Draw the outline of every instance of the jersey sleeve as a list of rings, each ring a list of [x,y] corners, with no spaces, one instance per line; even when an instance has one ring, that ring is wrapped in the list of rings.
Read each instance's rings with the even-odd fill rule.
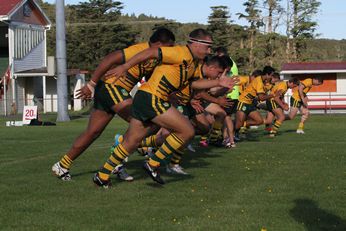
[[[137,44],[129,47],[122,50],[123,52],[124,63],[125,62],[126,62],[133,57],[133,56],[146,49],[149,48],[149,44],[147,43],[140,43],[142,44]]]
[[[180,46],[176,46],[172,47],[161,47],[161,59],[162,63],[167,64],[179,64],[183,62],[186,58],[186,50],[182,49],[184,48]]]
[[[262,81],[261,82],[261,77],[258,77],[257,79],[256,77],[254,81],[256,81],[254,84],[255,89],[257,93],[258,94],[262,94],[262,93],[264,94],[265,92],[264,85]]]
[[[308,88],[312,87],[312,80],[313,79],[310,78],[306,79],[301,82],[304,86]]]

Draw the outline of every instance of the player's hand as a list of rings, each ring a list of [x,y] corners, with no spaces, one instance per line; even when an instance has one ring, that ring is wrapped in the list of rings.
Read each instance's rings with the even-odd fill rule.
[[[301,101],[303,102],[303,106],[307,108],[308,106],[308,98],[306,97]]]
[[[204,111],[204,109],[201,104],[199,100],[193,99],[191,99],[190,103],[194,110],[198,113],[203,113]]]
[[[125,65],[120,65],[110,70],[105,74],[105,78],[106,80],[112,78],[114,78],[113,84],[122,76],[124,76],[127,70],[128,70]]]
[[[232,78],[226,77],[223,75],[219,78],[219,86],[224,87],[231,89],[237,84],[239,79],[235,77],[236,78]]]
[[[169,101],[172,105],[176,106],[180,104],[180,102],[179,98],[176,94],[175,92],[173,93],[168,96],[168,99]]]
[[[222,107],[227,108],[228,108],[233,105],[233,102],[225,97],[220,97],[216,99],[218,100],[217,101],[216,103]]]
[[[286,103],[284,103],[283,111],[284,109],[284,111],[288,111],[289,109],[289,105]]]
[[[96,83],[91,80],[84,86],[80,89],[76,91],[76,97],[79,99],[89,99],[93,98],[94,94],[94,89],[96,85]]]

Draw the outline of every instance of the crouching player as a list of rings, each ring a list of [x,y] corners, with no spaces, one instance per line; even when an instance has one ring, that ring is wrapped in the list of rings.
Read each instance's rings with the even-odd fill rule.
[[[287,81],[281,81],[277,82],[271,90],[271,93],[276,97],[266,100],[266,101],[268,112],[267,117],[265,121],[265,124],[272,124],[273,122],[273,126],[270,132],[270,137],[274,137],[276,136],[279,129],[285,119],[285,116],[284,111],[288,111],[289,108],[287,102],[286,104],[284,100],[284,96],[289,88],[290,89],[291,89],[298,86],[299,82],[298,78],[294,78]],[[274,117],[275,119],[274,124],[273,121]]]
[[[298,88],[294,89],[290,101],[290,107],[291,105],[290,111],[286,119],[290,120],[294,119],[298,112],[299,110],[301,114],[302,114],[300,122],[297,129],[296,133],[300,134],[304,134],[304,124],[306,120],[307,120],[309,115],[307,94],[313,86],[317,86],[323,84],[323,79],[320,77],[314,77],[312,78],[308,78],[302,81],[300,81]]]

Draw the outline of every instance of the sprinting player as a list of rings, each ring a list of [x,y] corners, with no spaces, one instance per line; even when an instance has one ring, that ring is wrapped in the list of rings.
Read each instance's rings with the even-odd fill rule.
[[[130,69],[113,84],[113,78],[106,81],[100,80],[110,68],[123,63],[138,53],[150,47],[154,48],[158,48],[162,46],[170,46],[174,45],[175,37],[171,31],[165,28],[159,28],[153,33],[148,42],[134,45],[122,50],[118,50],[107,55],[101,62],[93,74],[92,78],[84,87],[79,90],[78,97],[85,99],[94,97],[94,107],[89,119],[88,125],[85,131],[75,140],[70,149],[60,160],[52,166],[53,173],[61,179],[65,181],[71,180],[70,168],[74,160],[80,155],[99,137],[116,113],[126,121],[130,121],[131,117],[130,108],[132,104],[132,99],[129,93],[134,86],[141,80],[143,76],[148,76],[153,70],[158,63],[157,59],[151,59],[145,62],[140,63]],[[125,180],[133,180],[119,165],[119,177]]]
[[[128,69],[137,64],[149,59],[156,58],[163,64],[156,67],[153,73],[148,81],[140,87],[134,98],[132,109],[132,118],[123,140],[116,148],[104,165],[93,177],[93,182],[100,187],[107,188],[110,186],[110,175],[113,169],[122,163],[124,159],[138,147],[143,139],[154,126],[159,126],[165,128],[171,132],[157,152],[145,162],[143,167],[153,180],[161,184],[165,184],[158,171],[161,162],[175,152],[183,149],[185,145],[194,135],[194,129],[189,120],[182,115],[175,107],[172,107],[168,100],[168,96],[173,92],[179,90],[193,77],[199,62],[203,60],[206,55],[210,53],[210,48],[212,44],[212,39],[210,34],[204,29],[196,29],[189,34],[189,40],[187,45],[181,45],[172,47],[150,48],[143,51],[136,55],[124,64],[117,67],[111,72],[117,76],[120,76]],[[217,86],[232,87],[234,82],[229,79],[221,78],[216,80],[199,80],[191,83],[192,89],[203,89]]]
[[[300,81],[298,88],[293,89],[293,93],[290,100],[290,105],[291,107],[289,113],[286,118],[286,119],[290,120],[294,119],[298,112],[299,110],[301,114],[302,114],[300,122],[296,131],[296,133],[300,134],[304,134],[304,124],[306,120],[307,120],[309,115],[307,94],[313,86],[317,86],[323,84],[323,79],[320,77],[314,77],[312,78],[308,78],[302,81]]]
[[[287,103],[286,104],[284,100],[284,96],[289,88],[290,89],[291,89],[298,86],[299,82],[298,78],[294,78],[287,81],[281,81],[277,82],[271,90],[271,93],[275,95],[275,97],[267,100],[266,102],[268,111],[267,116],[265,120],[265,124],[271,124],[273,123],[273,126],[271,130],[270,131],[270,137],[275,137],[277,134],[280,127],[285,119],[285,116],[284,111],[288,111],[289,107]],[[275,117],[275,121],[274,124],[273,122],[273,121]]]
[[[195,134],[199,135],[203,135],[209,133],[210,127],[209,121],[207,120],[206,115],[202,112],[205,111],[217,117],[221,115],[218,114],[224,112],[222,108],[217,104],[222,102],[223,106],[228,106],[228,102],[224,101],[220,98],[216,98],[208,95],[209,94],[198,95],[205,100],[215,102],[210,104],[204,109],[203,107],[201,111],[196,111],[190,103],[192,94],[188,84],[184,89],[177,94],[178,99],[180,103],[177,108],[188,118],[189,118],[192,124],[195,129]],[[223,71],[229,66],[227,62],[224,62],[224,60],[217,56],[207,56],[200,68],[197,79],[214,79],[218,78]],[[180,165],[183,153],[184,152],[174,152],[170,161],[170,162],[167,166],[166,171],[169,173],[181,174],[185,175],[187,174],[184,170]],[[204,90],[203,93],[207,93]]]
[[[263,75],[255,78],[245,89],[240,95],[239,100],[237,107],[235,129],[235,135],[239,141],[239,133],[240,129],[244,124],[245,120],[247,126],[264,124],[263,118],[257,110],[256,105],[256,96],[261,102],[268,99],[273,98],[273,95],[265,95],[264,82],[270,81],[272,76],[275,71],[275,69],[269,66],[265,66],[263,70]]]

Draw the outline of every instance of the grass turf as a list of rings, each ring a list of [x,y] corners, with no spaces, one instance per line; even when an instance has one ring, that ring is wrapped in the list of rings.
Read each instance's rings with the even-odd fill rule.
[[[306,135],[295,134],[295,129],[299,120],[284,122],[279,137],[269,138],[261,129],[249,131],[248,141],[238,143],[235,149],[214,148],[198,148],[196,153],[189,152],[185,155],[182,166],[191,174],[187,176],[173,176],[162,173],[167,184],[163,186],[156,185],[142,170],[143,158],[135,153],[127,164],[128,172],[136,178],[133,183],[121,182],[112,176],[113,188],[108,191],[95,187],[91,180],[93,174],[109,156],[109,149],[115,130],[121,133],[125,131],[127,124],[115,118],[98,140],[73,164],[71,171],[73,179],[71,182],[63,182],[52,176],[50,168],[69,148],[73,141],[87,125],[87,118],[79,118],[67,123],[60,123],[54,127],[5,127],[5,119],[0,119],[0,193],[1,197],[0,216],[1,229],[8,230],[142,230],[150,229],[157,230],[260,230],[264,228],[277,231],[282,230],[292,231],[301,230],[315,231],[324,230],[346,230],[346,173],[345,166],[346,160],[345,139],[346,120],[345,116],[323,116],[313,115],[306,125]]]

